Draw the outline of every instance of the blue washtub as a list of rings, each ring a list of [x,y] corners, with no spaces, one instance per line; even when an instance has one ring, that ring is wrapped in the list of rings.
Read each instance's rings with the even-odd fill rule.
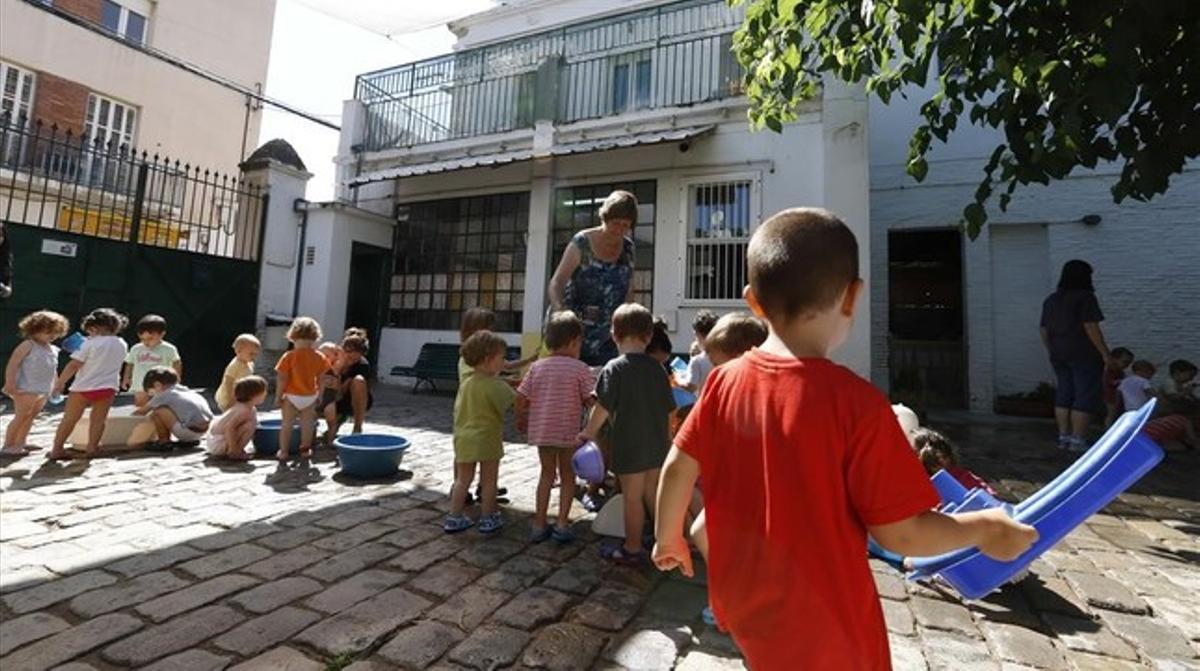
[[[410,446],[410,441],[400,436],[384,434],[354,434],[336,438],[334,444],[337,449],[342,472],[352,477],[363,479],[385,478],[394,475],[399,468],[403,456]]]
[[[276,418],[261,420],[256,430],[252,441],[255,449],[255,456],[273,458],[277,456],[279,445],[279,435],[283,420]],[[299,421],[296,421],[293,425],[289,448],[289,455],[299,455],[301,432]],[[319,423],[314,429],[314,436],[320,427]]]
[[[981,598],[1014,577],[1040,555],[1127,489],[1164,458],[1163,449],[1140,431],[1153,413],[1155,402],[1151,401],[1138,410],[1125,413],[1096,444],[1053,481],[1014,508],[989,496],[979,496],[982,490],[956,491],[944,478],[934,477],[934,484],[943,498],[943,511],[962,511],[999,506],[1004,507],[1012,517],[1037,529],[1040,539],[1021,556],[1011,562],[1001,562],[987,557],[973,547],[933,557],[913,558],[914,572],[908,577],[915,579],[937,576],[949,583],[967,599]]]

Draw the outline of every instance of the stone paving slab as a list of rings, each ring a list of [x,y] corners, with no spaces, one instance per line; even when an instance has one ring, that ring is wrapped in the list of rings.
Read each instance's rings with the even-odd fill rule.
[[[448,537],[439,529],[449,491],[450,397],[380,389],[369,430],[403,434],[414,443],[397,478],[364,484],[342,479],[331,454],[280,470],[270,459],[230,466],[209,462],[199,450],[149,458],[135,452],[81,463],[46,464],[39,454],[0,463],[0,670],[14,669],[264,669],[379,671],[392,668],[745,669],[733,641],[699,620],[706,599],[703,564],[697,580],[614,567],[601,560],[585,514],[576,509],[578,542],[564,546],[526,541],[539,465],[535,449],[516,443],[508,446],[500,482],[511,490],[507,528],[494,539],[471,531]],[[907,582],[883,563],[872,563],[897,669],[1200,669],[1200,575],[1200,500],[1194,486],[1200,455],[1180,454],[1033,564],[1029,577],[980,601],[963,602],[949,590]],[[1007,492],[1028,496],[1069,465],[1069,456],[1039,448],[1046,426],[949,417],[941,426],[960,442],[964,460]],[[44,442],[54,429],[53,417],[39,420],[32,439]]]

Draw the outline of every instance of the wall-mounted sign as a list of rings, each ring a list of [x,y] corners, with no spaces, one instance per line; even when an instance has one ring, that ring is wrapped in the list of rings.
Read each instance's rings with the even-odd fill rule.
[[[68,242],[53,240],[43,240],[41,250],[43,254],[75,258],[77,254],[77,244],[72,242]]]

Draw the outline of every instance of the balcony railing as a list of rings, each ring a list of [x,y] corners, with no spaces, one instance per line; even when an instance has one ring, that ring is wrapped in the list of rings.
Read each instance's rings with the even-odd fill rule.
[[[730,8],[723,0],[690,0],[585,23],[361,75],[356,80],[355,97],[366,106],[365,151],[376,151],[530,128],[536,119],[567,123],[641,110],[688,106],[742,95],[743,70],[732,53],[732,35],[744,17],[744,8]]]

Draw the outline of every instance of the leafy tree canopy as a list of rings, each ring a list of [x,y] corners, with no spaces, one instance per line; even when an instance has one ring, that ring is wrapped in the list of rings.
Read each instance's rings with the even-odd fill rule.
[[[1100,162],[1118,161],[1122,171],[1110,190],[1115,201],[1147,200],[1167,190],[1170,177],[1182,170],[1187,160],[1200,155],[1200,0],[822,0],[730,0],[747,4],[747,16],[733,46],[746,70],[751,122],[779,131],[783,122],[794,119],[798,103],[819,96],[823,73],[864,87],[886,103],[906,86],[936,81],[936,92],[921,105],[922,121],[911,136],[907,172],[919,182],[928,172],[927,155],[934,139],[945,143],[961,120],[1003,131],[1003,137],[983,169],[984,175],[962,218],[974,238],[988,217],[986,207],[996,188],[1001,211],[1006,209],[1017,186],[1065,178],[1076,167],[1093,168]]]

